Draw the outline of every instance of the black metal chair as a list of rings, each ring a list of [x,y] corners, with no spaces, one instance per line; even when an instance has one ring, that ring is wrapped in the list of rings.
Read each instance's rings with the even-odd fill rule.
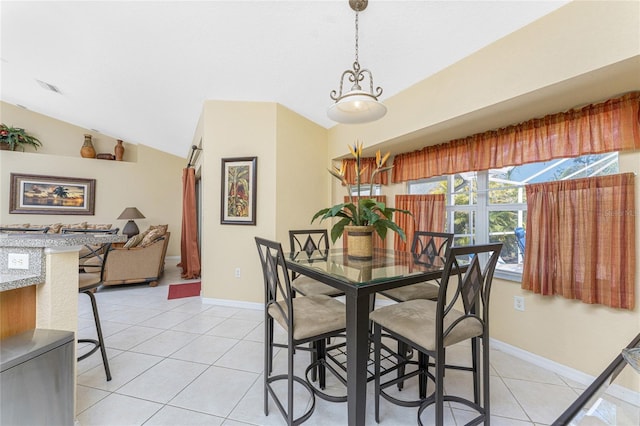
[[[345,306],[337,300],[325,295],[316,295],[293,297],[288,269],[286,265],[282,248],[280,243],[255,237],[263,273],[265,289],[265,344],[264,367],[264,413],[268,416],[268,399],[270,395],[283,416],[288,425],[297,425],[307,420],[315,410],[315,395],[334,401],[346,401],[346,396],[342,398],[332,397],[312,386],[308,377],[311,370],[317,369],[320,389],[324,389],[327,369],[340,378],[339,374],[326,361],[326,339],[344,332],[346,324]],[[306,380],[294,374],[294,354],[296,350],[312,350],[316,352],[315,361],[308,366],[305,372]],[[294,418],[294,382],[299,384],[309,392],[312,402],[305,412]],[[274,347],[287,347],[288,367],[285,374],[272,375]],[[273,383],[280,380],[287,380],[287,401],[285,407],[276,394]],[[287,332],[287,345],[274,343],[274,320]],[[311,347],[302,347],[309,342]]]
[[[101,325],[95,296],[94,292],[102,283],[104,275],[104,269],[111,245],[111,243],[104,243],[100,249],[101,253],[100,259],[102,260],[99,272],[87,272],[79,273],[79,292],[88,295],[90,299],[96,328],[97,339],[78,339],[78,343],[88,343],[94,345],[90,350],[77,358],[80,361],[88,357],[100,349],[107,380],[108,382],[112,379],[105,347]]]
[[[417,255],[422,263],[432,264],[439,257],[443,257],[447,249],[453,245],[453,240],[454,234],[425,231],[415,231],[410,251]],[[402,302],[417,299],[427,299],[436,300],[438,296],[439,286],[438,282],[424,282],[392,289],[380,292],[380,294],[397,302]]]
[[[322,251],[327,252],[329,249],[329,243],[328,234],[326,229],[311,229],[309,230],[290,230],[289,235],[291,252],[306,252],[309,256],[315,251]],[[300,275],[293,273],[291,284],[293,291],[304,296],[315,295],[325,295],[335,297],[345,294],[337,289],[306,276]]]
[[[380,396],[393,403],[404,406],[419,406],[418,423],[422,425],[420,415],[426,407],[435,404],[435,425],[443,425],[444,401],[451,401],[461,403],[477,411],[479,415],[470,424],[489,423],[490,410],[489,371],[489,299],[493,275],[502,246],[502,243],[448,248],[446,262],[442,276],[437,301],[422,299],[410,300],[378,309],[371,313],[370,317],[374,324],[375,360],[375,419],[379,422],[379,402]],[[417,370],[406,373],[403,377],[393,379],[382,383],[380,375],[381,369],[380,365],[381,337],[382,331],[418,351]],[[444,395],[444,377],[445,367],[471,371],[473,375],[474,401],[453,395]],[[468,339],[472,342],[472,367],[445,365],[445,348]],[[401,401],[384,392],[386,388],[414,376],[419,376],[419,399],[414,401]],[[430,377],[435,383],[435,392],[426,398],[427,381]],[[434,357],[435,373],[428,373],[429,357]],[[482,340],[482,357],[478,351],[478,342]],[[455,286],[455,292],[449,290],[449,285]],[[482,396],[480,392],[480,377],[482,381]]]
[[[438,258],[442,258],[445,254],[448,248],[452,246],[454,234],[450,233],[443,233],[427,231],[416,231],[414,234],[411,247],[411,252],[417,256],[421,263],[428,264],[433,264]],[[403,302],[411,300],[420,299],[437,300],[439,291],[439,279],[434,282],[431,281],[418,283],[411,285],[387,290],[379,293],[386,297],[397,302]],[[399,340],[397,346],[397,353],[404,358],[411,358],[412,350],[405,343]],[[398,369],[398,376],[404,376],[404,364],[400,363]],[[398,389],[402,389],[404,382],[397,382]]]
[[[86,245],[86,243],[79,253],[79,268],[80,272],[96,272],[100,271],[101,266],[104,262],[104,244],[92,245]],[[61,234],[78,234],[76,233],[99,235],[117,235],[119,228],[107,229],[108,230],[100,229],[70,228],[61,228]]]

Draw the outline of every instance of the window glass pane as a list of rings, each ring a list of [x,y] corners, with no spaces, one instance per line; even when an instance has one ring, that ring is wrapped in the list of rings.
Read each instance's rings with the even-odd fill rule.
[[[447,194],[448,186],[448,180],[445,178],[438,178],[434,179],[430,179],[417,181],[409,183],[408,194]]]
[[[489,204],[507,204],[526,203],[526,193],[523,182],[513,180],[511,174],[517,168],[513,167],[506,167],[508,168],[489,170],[489,189],[488,193],[489,197]]]
[[[453,201],[454,205],[473,205],[477,204],[477,174],[474,172],[469,172],[455,175],[453,193]]]
[[[523,259],[523,255],[518,246],[515,233],[515,229],[519,227],[523,227],[526,222],[526,211],[518,210],[520,211],[489,211],[489,241],[492,243],[502,242],[503,246],[500,256],[501,261],[498,267],[501,268],[505,264],[514,266],[519,265],[521,270],[521,266]],[[514,270],[517,268],[505,268],[504,269]]]
[[[475,244],[475,217],[476,219],[475,211],[453,211],[453,231],[449,231],[455,233],[454,244],[455,246],[459,246]]]

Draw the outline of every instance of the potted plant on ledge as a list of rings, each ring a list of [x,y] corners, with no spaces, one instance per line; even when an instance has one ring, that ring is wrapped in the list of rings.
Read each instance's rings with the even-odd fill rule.
[[[0,150],[7,150],[14,151],[19,147],[23,152],[26,146],[31,146],[36,150],[43,145],[39,139],[26,133],[26,132],[23,128],[10,127],[3,123],[0,126]]]
[[[353,146],[348,146],[351,153],[355,158],[355,168],[357,203],[354,199],[352,188],[345,176],[344,162],[340,168],[334,167],[329,172],[346,186],[350,201],[320,210],[312,218],[312,223],[318,218],[322,220],[330,218],[340,218],[331,229],[331,238],[334,243],[346,230],[348,242],[348,256],[357,259],[370,259],[372,255],[372,235],[374,231],[384,240],[388,230],[391,230],[399,234],[403,241],[407,239],[404,232],[393,220],[393,213],[397,212],[411,215],[410,211],[387,207],[385,203],[377,201],[371,198],[361,197],[361,177],[368,167],[361,165],[362,150],[363,146],[362,142],[357,141]],[[389,170],[393,167],[384,165],[390,154],[388,152],[383,158],[377,150],[375,168],[371,171],[369,194],[372,193],[375,175]]]

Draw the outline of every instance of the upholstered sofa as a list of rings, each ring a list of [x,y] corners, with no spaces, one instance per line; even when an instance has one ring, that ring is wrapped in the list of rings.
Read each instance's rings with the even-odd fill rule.
[[[112,247],[107,257],[104,274],[103,285],[111,285],[141,283],[149,283],[150,286],[154,287],[158,285],[158,281],[164,271],[164,265],[166,252],[170,237],[170,232],[166,232],[165,234],[159,237],[149,244],[143,247]]]

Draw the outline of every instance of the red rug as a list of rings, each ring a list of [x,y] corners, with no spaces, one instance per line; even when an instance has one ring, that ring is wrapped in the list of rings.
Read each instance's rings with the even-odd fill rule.
[[[179,284],[175,284],[169,285],[168,299],[174,299],[188,297],[199,296],[201,291],[201,283],[199,280],[198,282]]]

